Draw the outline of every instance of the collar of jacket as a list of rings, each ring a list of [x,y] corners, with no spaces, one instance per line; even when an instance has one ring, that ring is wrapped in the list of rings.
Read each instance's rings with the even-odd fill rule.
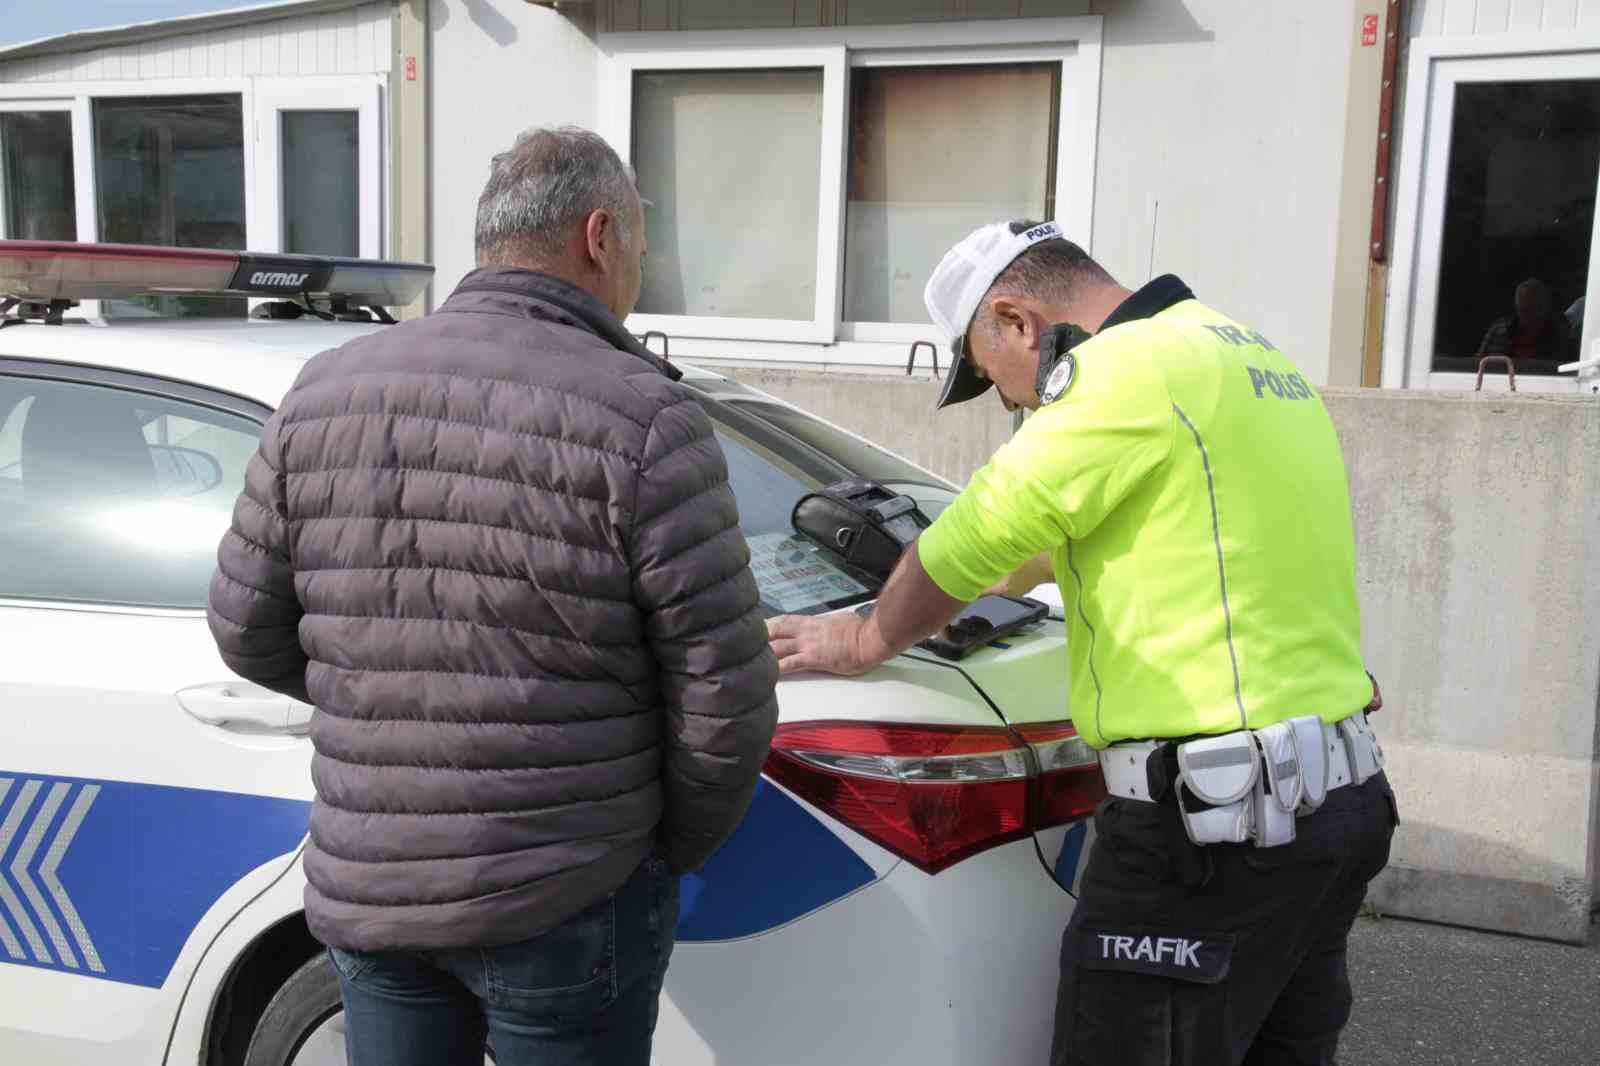
[[[620,350],[636,355],[675,382],[682,377],[682,372],[644,346],[590,293],[566,281],[543,273],[516,267],[495,265],[477,268],[464,277],[440,310],[466,310],[450,306],[463,295],[473,293],[500,293],[525,298],[531,303],[541,304],[556,313],[542,316],[588,330]]]
[[[1151,317],[1182,301],[1194,298],[1194,294],[1186,284],[1175,275],[1166,274],[1152,280],[1128,297],[1112,311],[1101,326],[1100,331],[1128,322]]]

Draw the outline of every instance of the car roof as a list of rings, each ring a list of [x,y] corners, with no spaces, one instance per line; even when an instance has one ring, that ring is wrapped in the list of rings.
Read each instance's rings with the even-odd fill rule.
[[[278,405],[306,361],[324,351],[388,327],[378,323],[330,322],[316,319],[272,320],[237,318],[173,318],[67,319],[58,326],[29,321],[0,330],[0,358],[40,359],[162,377],[241,396],[273,408]],[[705,388],[725,379],[698,368],[676,363],[686,378]]]

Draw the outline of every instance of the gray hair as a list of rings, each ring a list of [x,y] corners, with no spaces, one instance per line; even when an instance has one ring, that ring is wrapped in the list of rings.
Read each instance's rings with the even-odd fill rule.
[[[1068,301],[1075,298],[1085,283],[1114,284],[1114,278],[1080,246],[1069,240],[1059,238],[1041,241],[1022,253],[996,278],[980,303],[978,316],[983,318],[991,335],[997,335],[1001,328],[991,309],[990,297],[1021,296],[1043,301]],[[1019,220],[1009,224],[1013,234],[1021,233],[1043,224],[1033,220]]]
[[[602,137],[582,128],[568,126],[557,128],[534,128],[521,133],[511,148],[492,159],[489,179],[478,201],[475,235],[478,262],[511,256],[560,257],[570,229],[598,208],[610,212],[622,242],[630,243],[636,190],[633,172]]]

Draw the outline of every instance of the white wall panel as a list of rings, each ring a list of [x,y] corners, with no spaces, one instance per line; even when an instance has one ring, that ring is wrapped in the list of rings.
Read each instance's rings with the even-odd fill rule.
[[[1418,8],[1412,12],[1416,36],[1468,36],[1512,32],[1564,33],[1580,28],[1594,29],[1600,26],[1600,0],[1417,0]]]
[[[170,78],[387,73],[391,66],[389,3],[372,3],[340,12],[286,18],[73,53],[0,61],[0,82],[60,82],[160,80]]]

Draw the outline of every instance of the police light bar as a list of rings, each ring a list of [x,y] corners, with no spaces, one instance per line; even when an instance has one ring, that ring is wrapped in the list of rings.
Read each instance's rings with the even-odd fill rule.
[[[431,280],[433,267],[415,263],[318,256],[270,254],[136,245],[0,240],[0,295],[36,302],[126,298],[146,294],[189,294],[267,297],[318,296],[343,299],[358,306],[404,306],[416,298]]]

